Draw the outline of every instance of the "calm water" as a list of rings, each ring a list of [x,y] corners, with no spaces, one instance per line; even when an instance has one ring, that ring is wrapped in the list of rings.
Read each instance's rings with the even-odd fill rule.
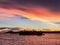
[[[26,36],[15,34],[8,34],[4,33],[6,34],[0,34],[0,45],[60,45],[60,34],[47,34],[40,36],[36,36],[30,35],[32,36]]]

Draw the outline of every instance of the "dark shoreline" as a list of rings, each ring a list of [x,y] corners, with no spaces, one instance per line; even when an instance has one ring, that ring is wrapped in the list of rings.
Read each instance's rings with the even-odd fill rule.
[[[10,31],[5,33],[15,34],[24,35],[40,35],[41,36],[46,34],[47,33],[60,33],[60,31],[22,31],[16,32]]]

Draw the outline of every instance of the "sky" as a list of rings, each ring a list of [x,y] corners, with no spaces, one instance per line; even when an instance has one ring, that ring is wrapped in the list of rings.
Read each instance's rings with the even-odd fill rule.
[[[41,29],[39,28],[46,29],[60,29],[60,0],[0,0],[0,27],[7,27],[5,26],[10,27],[22,27],[36,29]]]

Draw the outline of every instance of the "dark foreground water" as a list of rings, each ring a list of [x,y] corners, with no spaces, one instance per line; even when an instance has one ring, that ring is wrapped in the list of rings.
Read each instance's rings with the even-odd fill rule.
[[[32,36],[26,36],[15,34],[11,34],[3,33],[5,34],[0,34],[0,45],[60,45],[60,34],[56,34],[50,33],[52,34],[47,34],[40,36],[36,36],[30,35]]]

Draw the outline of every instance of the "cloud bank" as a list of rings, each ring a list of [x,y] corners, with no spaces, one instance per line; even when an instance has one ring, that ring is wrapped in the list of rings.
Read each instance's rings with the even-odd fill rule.
[[[0,0],[0,7],[7,8],[7,9],[12,8],[20,9],[21,10],[26,10],[30,7],[35,7],[40,6],[38,7],[42,6],[51,10],[52,11],[56,12],[60,12],[60,0]]]

